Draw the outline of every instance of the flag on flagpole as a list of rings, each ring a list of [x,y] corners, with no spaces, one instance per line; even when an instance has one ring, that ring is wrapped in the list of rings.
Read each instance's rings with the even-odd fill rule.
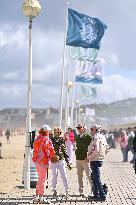
[[[96,88],[92,87],[89,85],[82,85],[81,83],[81,97],[86,98],[96,98],[97,95]]]
[[[71,58],[74,59],[81,61],[93,61],[91,62],[95,61],[96,57],[97,58],[99,50],[94,48],[90,48],[76,47],[71,47]]]
[[[79,61],[77,64],[75,80],[75,82],[85,83],[102,84],[103,82],[103,67],[105,62],[104,59],[99,59],[101,58],[97,59],[96,60],[93,64],[91,62],[87,61]]]
[[[101,40],[107,27],[102,21],[97,18],[94,18],[78,12],[69,8],[68,11],[68,28],[67,32],[66,45],[78,47],[89,48],[94,48],[99,49]]]

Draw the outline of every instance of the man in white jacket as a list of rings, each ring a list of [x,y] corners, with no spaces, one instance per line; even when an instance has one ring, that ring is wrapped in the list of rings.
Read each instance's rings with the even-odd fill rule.
[[[89,196],[89,200],[90,199],[98,201],[105,201],[106,199],[106,191],[105,191],[103,186],[101,182],[100,175],[100,168],[103,164],[103,160],[108,151],[108,144],[107,144],[105,136],[99,133],[101,126],[96,124],[95,124],[91,126],[90,131],[90,132],[92,136],[92,140],[88,148],[87,158],[89,159],[90,165],[92,172],[93,190],[94,197]]]

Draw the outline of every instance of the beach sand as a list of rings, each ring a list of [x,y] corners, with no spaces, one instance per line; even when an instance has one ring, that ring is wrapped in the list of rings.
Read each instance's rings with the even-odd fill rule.
[[[35,194],[35,188],[31,189],[24,189],[24,185],[22,184],[23,166],[24,161],[25,145],[26,137],[25,135],[21,135],[19,136],[11,136],[11,143],[7,144],[6,138],[7,137],[3,136],[2,144],[2,155],[3,159],[0,159],[0,197],[3,198],[15,198],[13,199],[19,198],[23,198],[21,197],[25,196],[33,197]],[[57,184],[58,193],[65,193],[64,187],[59,173],[58,178],[58,186]],[[47,190],[45,190],[46,193],[51,194],[52,194],[51,180],[52,178],[50,168],[49,170],[49,186]],[[73,177],[73,175],[71,171],[67,169],[68,178],[72,181],[73,184],[73,180],[71,177],[71,173]],[[77,170],[73,169],[74,173]]]
[[[21,135],[19,136],[11,136],[11,143],[9,144],[7,144],[6,138],[4,135],[2,138],[2,155],[3,159],[0,159],[0,193],[8,193],[15,187],[20,186],[22,185],[22,181],[23,163],[24,159],[25,143],[25,135]]]
[[[3,159],[0,159],[0,204],[22,204],[26,205],[31,204],[33,198],[35,194],[35,189],[30,189],[28,190],[23,188],[22,182],[23,164],[24,160],[25,142],[25,136],[11,136],[11,144],[7,144],[4,136],[3,139],[3,152],[2,150]],[[101,175],[104,183],[106,183],[108,187],[109,191],[107,196],[107,200],[105,204],[112,204],[117,205],[121,204],[125,205],[128,204],[130,205],[135,204],[136,188],[135,190],[136,179],[134,171],[132,167],[132,164],[128,163],[122,163],[122,154],[120,149],[112,149],[107,156],[105,162],[103,166]],[[65,203],[72,204],[91,204],[86,199],[79,197],[77,175],[75,166],[74,165],[71,171],[67,169],[67,173],[69,184],[69,197],[67,201],[64,196],[65,192],[64,187],[59,173],[58,178],[57,188],[58,198],[57,200],[52,197],[52,192],[51,181],[52,177],[51,172],[49,169],[48,189],[45,188],[45,195],[51,202],[51,204],[67,204]],[[90,190],[90,185],[85,174],[83,179],[84,183],[84,192],[86,197],[90,194],[91,188]],[[132,155],[133,154],[129,153],[129,160],[132,159]]]

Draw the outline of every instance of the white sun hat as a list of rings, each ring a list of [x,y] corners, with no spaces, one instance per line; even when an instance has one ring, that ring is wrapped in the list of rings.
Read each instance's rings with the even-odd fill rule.
[[[50,126],[46,124],[45,124],[41,127],[46,131],[51,131],[52,130]]]

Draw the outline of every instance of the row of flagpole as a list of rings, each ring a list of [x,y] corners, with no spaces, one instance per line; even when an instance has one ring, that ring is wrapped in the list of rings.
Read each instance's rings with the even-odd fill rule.
[[[100,46],[102,36],[104,35],[105,30],[107,27],[102,21],[97,18],[93,18],[84,14],[79,13],[76,11],[69,8],[69,1],[67,1],[66,4],[65,30],[64,33],[64,40],[63,57],[61,75],[61,85],[60,104],[60,108],[59,125],[61,128],[63,124],[64,132],[68,126],[74,127],[80,120],[80,101],[77,99],[75,99],[75,82],[78,82],[82,89],[85,93],[87,98],[91,95],[96,97],[96,88],[87,87],[87,83],[89,87],[91,83],[92,84],[102,84],[103,82],[102,75],[103,77],[103,69],[104,59],[97,58]],[[71,70],[70,72],[71,64],[71,59],[74,60],[74,71],[72,81],[71,83],[70,78]],[[65,101],[65,121],[62,124],[63,115],[64,87],[65,89],[66,96]],[[68,59],[66,63],[66,54],[67,44],[69,48],[68,53]],[[74,123],[74,107],[75,109],[75,116],[75,125]],[[76,98],[79,97],[76,89]],[[70,93],[72,98],[70,102]],[[76,69],[78,68],[78,74],[76,70]],[[66,82],[64,81],[66,76]],[[69,91],[72,90],[72,93]],[[82,85],[85,84],[85,86]]]
[[[67,75],[66,84],[65,81],[65,64],[66,46],[66,41],[67,25],[68,13],[69,3],[67,0],[66,5],[66,14],[64,38],[63,56],[62,68],[61,81],[61,87],[60,104],[60,110],[59,123],[59,127],[62,127],[63,114],[63,110],[64,92],[64,87],[66,92],[65,109],[65,117],[64,126],[64,130],[65,132],[68,126],[73,127],[74,125],[74,107],[76,103],[76,116],[75,123],[76,125],[79,121],[79,115],[77,109],[77,99],[75,103],[75,98],[75,79],[75,69],[74,72],[72,81],[73,82],[69,81],[70,69],[70,53],[71,51],[69,47],[68,56],[68,67],[66,75]],[[70,95],[70,86],[72,89],[72,94],[71,105],[71,109],[69,109],[70,107],[69,99]],[[69,84],[70,82],[71,84],[71,85]],[[75,65],[74,66],[75,68]]]

